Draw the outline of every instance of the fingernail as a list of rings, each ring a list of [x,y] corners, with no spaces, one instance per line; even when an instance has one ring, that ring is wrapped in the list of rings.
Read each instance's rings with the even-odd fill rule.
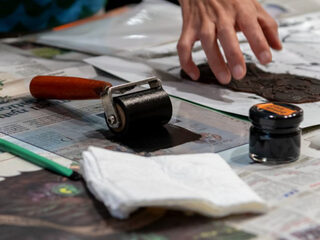
[[[223,83],[224,84],[228,83],[230,80],[230,76],[225,72],[221,72],[218,74],[218,78],[219,82]]]
[[[243,68],[241,65],[236,65],[233,69],[233,77],[237,79],[241,79],[243,76],[244,69]]]
[[[259,57],[259,61],[263,64],[269,63],[270,62],[272,57],[271,56],[271,55],[269,51],[262,51],[264,52],[260,53]]]
[[[193,80],[197,80],[197,78],[196,74],[192,72],[192,73],[189,74],[189,75]]]

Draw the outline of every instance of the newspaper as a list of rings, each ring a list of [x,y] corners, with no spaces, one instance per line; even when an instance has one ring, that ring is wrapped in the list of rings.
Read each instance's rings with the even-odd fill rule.
[[[0,94],[0,101],[8,101],[8,99],[27,95],[29,94],[28,85],[29,81],[35,76],[48,74],[53,75],[74,75],[85,76],[87,75],[81,71],[81,67],[88,68],[88,66],[80,61],[76,61],[79,56],[72,55],[73,61],[62,57],[66,55],[62,52],[56,53],[61,57],[57,59],[42,58],[35,54],[32,54],[26,50],[0,43]],[[25,43],[19,47],[29,46],[31,44]],[[47,48],[46,51],[49,52],[53,50]],[[91,67],[91,73],[95,73],[95,72]],[[65,73],[63,69],[69,69]],[[88,77],[94,76],[91,74],[86,76]],[[45,54],[43,50],[41,54]]]
[[[188,152],[192,153],[211,152],[218,152],[230,148],[244,144],[248,141],[248,131],[250,124],[246,121],[235,119],[217,112],[198,106],[172,98],[174,112],[173,117],[169,123],[160,134],[147,136],[129,141],[118,141],[109,131],[105,121],[102,105],[100,100],[83,101],[61,101],[57,100],[47,101],[41,101],[28,97],[12,100],[7,103],[0,104],[0,132],[4,134],[47,151],[77,162],[81,159],[82,151],[86,150],[88,146],[92,145],[117,151],[134,152],[143,155],[181,154]],[[109,78],[109,80],[115,84],[120,83]]]
[[[167,129],[174,137],[172,145],[167,145],[168,139],[156,143],[148,142],[140,147],[131,143],[121,143],[112,137],[106,126],[100,101],[96,100],[86,101],[39,101],[29,97],[24,97],[0,104],[0,134],[7,139],[68,166],[78,167],[78,162],[81,158],[81,152],[91,145],[117,151],[132,152],[147,156],[154,155],[209,152],[220,152],[223,157],[243,180],[256,192],[272,206],[271,212],[257,216],[242,216],[225,219],[225,223],[250,234],[250,238],[255,235],[260,239],[307,239],[318,239],[320,215],[318,211],[319,204],[320,174],[316,171],[319,165],[320,131],[316,128],[308,132],[304,136],[302,155],[299,161],[289,164],[277,166],[265,166],[257,164],[252,164],[248,156],[248,145],[232,148],[246,143],[248,139],[248,131],[250,124],[241,120],[234,119],[208,109],[172,98],[174,112],[174,116]],[[31,165],[7,153],[1,153],[0,158],[1,171],[0,176],[2,181],[10,177],[29,171],[36,171],[40,168]],[[94,77],[110,81],[114,84],[118,84],[122,82],[100,76]],[[87,76],[92,76],[92,68],[88,67]],[[221,151],[230,148],[230,150],[222,152]]]
[[[248,122],[230,117],[198,105],[171,98],[174,112],[170,123],[165,126],[161,132],[137,137],[128,141],[120,141],[111,134],[106,125],[101,100],[79,101],[39,100],[28,97],[10,99],[6,102],[0,103],[0,136],[19,145],[71,168],[79,170],[79,162],[82,152],[90,146],[95,146],[115,151],[130,152],[145,156],[190,153],[217,152],[247,143],[250,124]],[[184,214],[174,218],[166,214],[165,210],[156,211],[148,209],[141,210],[126,221],[117,221],[110,216],[103,205],[90,196],[82,182],[74,182],[45,171],[39,171],[38,167],[30,164],[7,153],[0,153],[0,177],[1,191],[0,224],[2,228],[2,239],[47,239],[54,235],[58,238],[65,239],[77,237],[83,239],[100,239],[112,236],[117,239],[128,238],[146,239],[150,237],[162,237],[163,232],[141,234],[132,232],[155,223],[159,226],[158,220],[161,218],[166,224],[170,221],[179,222],[185,226],[191,219]],[[110,82],[114,85],[124,83],[109,76],[100,75],[90,66],[61,69],[60,74],[94,78]],[[213,226],[223,235],[226,230],[229,235],[253,236],[251,234],[229,227],[220,221]],[[191,224],[188,231],[192,235],[197,236],[207,229],[212,230],[211,225]],[[175,228],[173,236],[164,239],[182,239],[187,229]],[[171,229],[164,225],[165,230],[171,235]],[[205,219],[194,219],[201,223]]]
[[[248,135],[249,123],[241,120],[234,119],[201,107],[172,98],[174,114],[170,123],[160,135],[160,139],[156,141],[149,135],[150,141],[136,145],[134,141],[121,144],[112,137],[105,122],[101,100],[83,101],[44,101],[38,100],[30,97],[28,86],[30,79],[37,74],[47,75],[71,76],[103,80],[110,82],[114,85],[125,83],[123,81],[117,80],[113,77],[101,75],[91,66],[78,60],[84,55],[78,55],[73,52],[67,52],[56,49],[46,49],[41,52],[46,54],[46,59],[34,54],[34,50],[41,47],[20,41],[13,41],[10,45],[0,44],[0,67],[3,78],[3,84],[0,94],[6,101],[0,102],[0,134],[13,137],[17,141],[39,148],[45,151],[57,154],[62,157],[75,161],[81,160],[81,153],[90,145],[98,146],[120,151],[140,152],[139,154],[158,154],[184,153],[188,151],[197,153],[206,152],[217,152],[243,144],[248,141]],[[15,172],[28,171],[28,166],[24,169],[14,169]],[[48,51],[56,53],[48,59]],[[206,114],[206,118],[196,118]],[[6,153],[3,158],[9,158]]]
[[[247,184],[272,206],[271,211],[267,214],[256,216],[241,216],[225,219],[226,223],[236,228],[252,234],[250,239],[255,235],[260,239],[307,239],[318,239],[320,215],[318,210],[319,204],[320,175],[317,170],[320,160],[320,128],[315,128],[303,135],[302,155],[299,161],[290,164],[273,166],[266,166],[252,163],[248,156],[248,144],[225,151],[221,150],[237,146],[247,142],[249,124],[192,104],[178,100],[173,98],[174,116],[169,125],[177,138],[172,142],[188,138],[186,142],[178,142],[170,146],[160,144],[160,148],[144,151],[129,143],[125,144],[119,142],[111,136],[106,126],[100,102],[95,100],[87,101],[40,101],[30,98],[23,98],[0,104],[0,136],[53,159],[60,159],[60,163],[76,166],[81,157],[81,152],[91,145],[117,151],[130,152],[148,156],[153,155],[174,154],[204,152],[220,152],[221,155]],[[1,181],[20,172],[35,171],[39,168],[32,166],[28,166],[11,155],[4,153],[0,155],[0,166],[4,170],[0,172]],[[8,114],[12,109],[16,110],[15,114]],[[154,144],[150,141],[146,144],[149,146]]]
[[[250,218],[234,219],[228,219],[227,222],[238,228],[258,235],[263,239],[286,239],[290,240],[307,239],[319,239],[320,223],[319,201],[320,193],[320,175],[319,171],[320,155],[320,127],[303,136],[301,155],[300,159],[293,163],[281,165],[268,166],[257,164],[252,164],[248,156],[248,145],[246,145],[220,153],[223,158],[228,161],[231,166],[238,174],[249,186],[272,206],[270,211],[266,214]]]

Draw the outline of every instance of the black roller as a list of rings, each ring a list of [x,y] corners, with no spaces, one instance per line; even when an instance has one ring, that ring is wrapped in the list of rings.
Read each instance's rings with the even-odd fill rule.
[[[116,97],[113,100],[121,120],[121,124],[119,128],[115,129],[110,128],[114,133],[118,134],[125,135],[129,133],[138,133],[141,131],[146,131],[152,130],[152,128],[158,127],[168,123],[171,118],[172,114],[172,105],[169,97],[167,93],[161,88],[152,89],[144,90]]]

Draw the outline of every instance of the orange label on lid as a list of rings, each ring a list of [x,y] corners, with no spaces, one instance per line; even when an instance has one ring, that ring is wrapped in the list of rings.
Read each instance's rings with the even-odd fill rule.
[[[263,104],[259,104],[256,106],[260,109],[266,110],[270,112],[277,113],[275,114],[286,116],[286,115],[290,115],[297,112],[295,111],[297,110],[293,110],[289,108],[283,106],[277,105],[273,103],[265,103]]]

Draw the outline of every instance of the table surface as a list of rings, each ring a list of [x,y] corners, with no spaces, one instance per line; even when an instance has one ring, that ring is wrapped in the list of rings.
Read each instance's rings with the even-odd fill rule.
[[[219,152],[229,148],[242,145],[248,142],[248,136],[249,122],[239,119],[175,98],[171,98],[173,106],[173,117],[161,132],[151,133],[125,141],[120,141],[114,137],[106,127],[101,104],[99,100],[80,101],[55,101],[37,100],[30,97],[22,97],[0,104],[0,132],[9,140],[22,144],[26,147],[62,161],[73,161],[71,168],[78,169],[82,151],[87,149],[91,145],[113,150],[137,153],[141,155],[152,155],[209,152]],[[187,213],[157,209],[140,209],[127,220],[118,220],[111,218],[103,204],[94,199],[90,194],[84,182],[75,182],[44,170],[20,168],[21,173],[12,171],[11,165],[18,159],[3,152],[0,156],[0,176],[4,178],[0,182],[0,225],[1,239],[184,239],[192,239],[214,229],[223,235],[242,236],[253,236],[252,234],[241,231],[226,225],[221,221],[217,222],[211,219]],[[30,54],[38,53],[41,46],[23,42],[16,42],[10,45],[19,49],[9,49],[27,57],[27,62],[36,59],[51,68],[56,60],[41,59]],[[108,75],[98,71],[96,78],[118,84],[122,82]],[[87,67],[85,63],[75,63],[75,68]],[[13,108],[18,114],[10,114]],[[69,62],[65,67],[70,67],[74,65]],[[60,63],[53,68],[62,67]],[[44,47],[42,53],[48,49]],[[70,52],[68,56],[74,56]]]
[[[237,159],[229,159],[234,170],[256,191],[261,191],[256,185],[269,180],[271,184],[262,186],[270,186],[268,193],[272,201],[281,203],[266,216],[252,215],[233,216],[221,219],[212,219],[189,213],[155,208],[140,209],[127,220],[117,220],[111,217],[102,203],[94,199],[82,181],[75,182],[44,170],[32,169],[28,172],[12,173],[10,167],[11,156],[0,154],[0,208],[0,239],[119,239],[123,240],[210,239],[262,239],[266,236],[250,230],[250,221],[257,221],[251,225],[255,227],[259,224],[276,225],[278,220],[284,228],[286,223],[279,216],[288,219],[287,228],[295,227],[297,231],[302,226],[311,226],[295,239],[307,239],[302,236],[311,236],[317,239],[315,231],[320,231],[320,216],[314,217],[297,216],[301,213],[293,211],[286,206],[287,201],[290,206],[301,207],[301,201],[308,201],[307,196],[312,191],[317,195],[320,191],[315,185],[302,192],[309,182],[301,177],[300,181],[307,181],[288,191],[283,189],[283,185],[270,181],[282,174],[298,174],[298,169],[302,169],[310,156],[303,158],[293,165],[268,168],[252,165],[247,158]],[[92,144],[108,149],[136,153],[144,155],[174,154],[204,152],[219,152],[248,143],[249,123],[179,99],[172,98],[174,112],[172,120],[165,127],[161,136],[150,134],[141,139],[136,138],[131,141],[123,142],[116,140],[105,126],[102,109],[99,101],[38,101],[29,97],[25,97],[0,104],[0,132],[5,137],[24,144],[31,148],[59,159],[73,161],[71,168],[78,169],[82,151]],[[308,151],[320,151],[319,127],[306,131],[305,140],[310,142]],[[118,84],[120,81],[99,71],[96,78]],[[318,212],[320,203],[315,199],[310,201],[310,211]],[[306,200],[284,197],[284,194],[295,195],[297,188]],[[22,55],[28,55],[35,46],[24,48],[24,44],[19,45]],[[7,117],[3,116],[16,107],[21,113]],[[233,155],[242,156],[244,147],[240,147]],[[276,231],[267,232],[269,236],[279,237]],[[318,165],[319,159],[313,159],[310,167]],[[48,59],[40,64],[52,64]],[[315,184],[319,181],[320,177],[315,176]],[[76,67],[85,67],[81,64],[75,63]],[[282,215],[274,212],[282,210]],[[262,226],[259,232],[266,231]],[[243,221],[245,227],[239,227]]]

